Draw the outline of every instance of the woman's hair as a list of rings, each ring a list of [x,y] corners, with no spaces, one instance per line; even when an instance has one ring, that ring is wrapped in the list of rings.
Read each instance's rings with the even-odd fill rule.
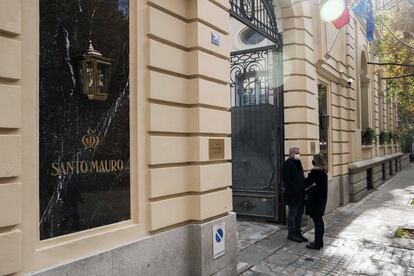
[[[324,169],[325,173],[328,173],[328,164],[326,160],[322,154],[317,154],[313,156],[313,162],[312,162],[315,167],[319,167]]]

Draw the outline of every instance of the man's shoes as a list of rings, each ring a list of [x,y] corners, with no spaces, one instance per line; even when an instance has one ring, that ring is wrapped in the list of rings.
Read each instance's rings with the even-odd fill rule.
[[[323,245],[319,245],[312,242],[310,243],[307,245],[306,244],[306,248],[312,249],[319,250],[323,247]]]
[[[293,234],[289,234],[287,237],[287,239],[295,242],[301,243],[302,242],[302,238],[301,240],[297,235]]]
[[[301,234],[297,234],[297,236],[300,240],[301,239],[302,242],[308,242],[309,240],[300,233]]]

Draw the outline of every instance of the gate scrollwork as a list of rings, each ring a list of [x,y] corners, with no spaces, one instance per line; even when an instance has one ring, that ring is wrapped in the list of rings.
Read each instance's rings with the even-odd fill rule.
[[[252,29],[258,32],[276,44],[276,46],[280,47],[282,46],[280,33],[278,31],[276,18],[275,14],[274,7],[272,0],[230,0],[230,13],[233,17],[242,22]]]
[[[240,2],[241,6],[241,11],[242,15],[246,17],[248,20],[252,21],[255,17],[255,12],[254,14],[255,8],[255,2],[254,0],[250,1],[241,0]]]

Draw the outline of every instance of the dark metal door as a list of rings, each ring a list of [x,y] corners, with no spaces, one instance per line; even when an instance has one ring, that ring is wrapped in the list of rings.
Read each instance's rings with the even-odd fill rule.
[[[281,201],[280,168],[283,161],[283,94],[281,82],[282,78],[282,70],[281,53],[275,45],[271,46],[246,50],[231,53],[231,100],[232,138],[233,208],[239,214],[266,218],[272,220],[284,220],[279,215],[283,205]]]

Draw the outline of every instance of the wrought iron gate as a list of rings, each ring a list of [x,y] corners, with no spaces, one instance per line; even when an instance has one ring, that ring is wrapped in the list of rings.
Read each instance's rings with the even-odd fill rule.
[[[239,214],[265,218],[283,223],[285,219],[285,214],[281,191],[281,166],[284,154],[283,115],[282,52],[282,39],[278,29],[272,0],[230,0],[230,15],[254,31],[271,41],[271,46],[239,51],[231,53],[231,100],[232,136],[233,208]]]
[[[261,34],[273,42],[277,48],[282,48],[282,42],[281,35],[278,31],[276,18],[273,5],[271,0],[230,0],[230,15],[246,25],[253,30]]]
[[[233,182],[233,202],[234,210],[239,214],[256,216],[280,221],[279,213],[280,203],[280,165],[283,160],[283,140],[282,125],[283,119],[282,96],[280,82],[280,54],[275,46],[273,46],[231,53],[231,101],[232,131],[232,160]]]

